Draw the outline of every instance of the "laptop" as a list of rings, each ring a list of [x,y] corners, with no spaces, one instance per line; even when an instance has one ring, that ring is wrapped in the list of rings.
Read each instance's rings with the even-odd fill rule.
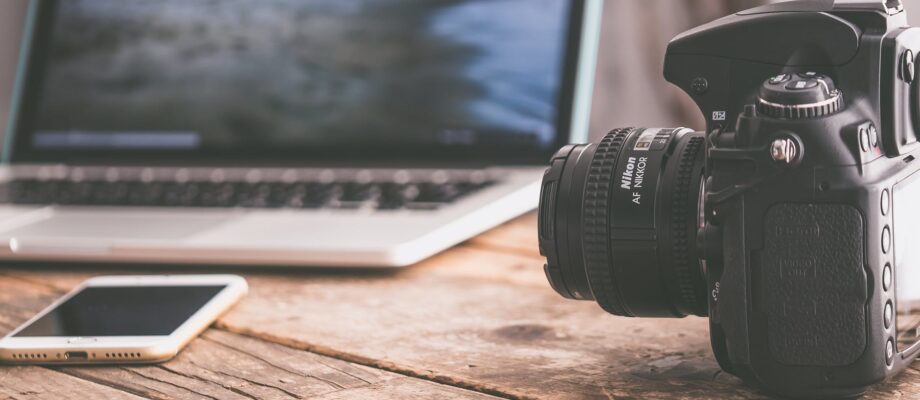
[[[67,0],[30,2],[3,155],[0,219],[0,259],[16,260],[290,266],[392,267],[408,266],[536,207],[543,166],[557,147],[586,139],[602,0],[393,0],[264,0],[186,1]]]

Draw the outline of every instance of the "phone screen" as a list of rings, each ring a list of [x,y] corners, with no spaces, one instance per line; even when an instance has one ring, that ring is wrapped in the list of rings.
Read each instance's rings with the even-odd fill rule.
[[[76,337],[125,336],[162,336],[169,335],[173,332],[227,286],[224,285],[202,286],[141,286],[119,287],[87,287],[17,333],[13,337],[52,337],[57,336]]]

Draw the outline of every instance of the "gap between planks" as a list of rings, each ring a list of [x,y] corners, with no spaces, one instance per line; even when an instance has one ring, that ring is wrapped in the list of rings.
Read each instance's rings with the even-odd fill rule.
[[[530,212],[492,229],[465,242],[463,246],[504,254],[512,254],[542,261],[543,257],[539,254],[537,222],[537,216],[536,212]]]
[[[238,329],[224,324],[219,320],[210,328],[293,349],[392,373],[407,377],[435,383],[479,393],[514,400],[530,400],[535,398],[515,394],[504,391],[499,388],[467,381],[461,378],[438,374],[431,371],[427,373],[393,363],[381,361],[338,350],[328,347],[285,338],[273,335],[260,334],[246,329]],[[147,398],[146,394],[137,391],[126,385],[121,386],[102,379],[95,379],[89,375],[74,373],[61,367],[39,367],[45,370],[61,374],[93,384],[117,390],[126,394]],[[68,291],[52,284],[25,277],[0,272],[0,275],[8,279],[37,287],[57,295],[62,295]],[[211,340],[201,336],[198,340]],[[159,368],[167,368],[162,365],[155,365]],[[133,373],[129,368],[122,370]],[[205,397],[210,396],[199,394]]]
[[[292,349],[309,352],[315,354],[368,367],[449,386],[513,400],[536,400],[536,398],[513,393],[488,385],[467,381],[462,378],[436,373],[430,370],[426,372],[417,370],[391,362],[381,361],[351,353],[336,350],[330,347],[308,343],[294,339],[273,335],[260,333],[244,328],[236,328],[224,324],[218,321],[215,328],[228,332],[287,347]]]

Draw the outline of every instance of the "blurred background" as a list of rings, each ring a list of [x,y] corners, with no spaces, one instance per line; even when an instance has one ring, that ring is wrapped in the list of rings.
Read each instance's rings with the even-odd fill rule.
[[[775,1],[767,0],[605,0],[602,35],[592,113],[591,132],[593,139],[602,136],[610,127],[625,126],[685,126],[699,129],[703,126],[702,117],[686,95],[662,79],[662,60],[668,41],[677,34],[692,27],[740,10]],[[28,0],[3,0],[0,4],[0,127],[5,127],[22,25]],[[904,4],[911,14],[912,25],[920,25],[920,0],[905,0]]]

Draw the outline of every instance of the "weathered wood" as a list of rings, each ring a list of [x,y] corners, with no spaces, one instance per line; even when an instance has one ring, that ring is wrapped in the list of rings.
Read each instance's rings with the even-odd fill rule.
[[[876,386],[873,390],[863,397],[862,400],[880,400],[903,399],[916,399],[920,398],[920,372],[917,371],[916,362],[913,366],[893,379],[891,382],[887,382]]]
[[[0,331],[4,334],[28,319],[49,304],[59,293],[58,289],[35,285],[25,280],[0,276]]]
[[[440,385],[346,362],[226,332],[211,330],[192,343],[173,360],[162,365],[100,368],[70,367],[61,369],[65,373],[155,399],[177,399],[200,398],[204,399],[321,398],[328,396],[335,398],[363,398],[365,394],[378,399],[402,399],[405,393],[415,393],[430,398],[488,398],[492,397]]]
[[[57,382],[77,387],[81,385],[100,388],[115,392],[115,388],[148,398],[163,399],[185,399],[190,398],[219,399],[288,398],[360,398],[401,399],[413,394],[423,398],[493,398],[488,396],[350,363],[226,332],[211,330],[193,342],[173,360],[165,364],[146,366],[69,367],[57,368],[59,372],[37,367],[0,368],[0,376],[25,377],[20,384],[8,385],[6,380],[0,379],[0,392],[10,396],[20,393],[46,394],[50,398],[58,397],[54,391],[32,381],[42,376],[46,385]],[[19,324],[59,295],[60,290],[0,276],[0,335]]]
[[[666,320],[628,319],[609,316],[592,303],[564,301],[547,288],[538,259],[466,247],[455,249],[396,275],[357,275],[320,273],[270,273],[248,274],[252,293],[220,323],[221,328],[340,359],[465,388],[514,397],[576,398],[618,396],[667,399],[679,391],[699,398],[717,394],[744,398],[762,397],[717,369],[709,350],[705,319]],[[55,276],[47,281],[76,283],[86,273],[8,272],[32,281]]]
[[[539,260],[466,248],[441,255],[408,272],[384,279],[371,280],[317,276],[307,280],[291,280],[288,276],[250,275],[251,296],[219,324],[225,329],[355,362],[455,385],[517,397],[540,398],[629,397],[644,398],[671,398],[677,393],[703,398],[717,395],[738,398],[763,398],[731,376],[719,372],[709,348],[705,319],[664,320],[630,319],[609,316],[592,303],[565,301],[547,288]]]
[[[125,399],[141,399],[135,396],[117,389],[82,380],[56,371],[38,367],[0,367],[0,399],[12,399],[33,400],[40,399],[57,400],[110,399],[114,400]]]
[[[513,253],[525,256],[539,257],[539,253],[537,233],[537,214],[533,212],[520,217],[472,239],[468,242],[471,246],[484,249],[490,249],[500,252]]]
[[[525,241],[525,232],[535,230],[533,215],[518,220],[504,234],[489,234],[396,274],[335,273],[311,271],[274,271],[246,273],[252,293],[217,324],[221,329],[362,365],[463,388],[510,397],[560,399],[591,398],[719,398],[750,399],[770,397],[718,369],[710,351],[706,320],[698,317],[675,320],[631,319],[607,315],[594,303],[563,300],[550,290],[542,273],[542,261]],[[7,269],[0,273],[35,282],[52,282],[61,289],[72,286],[91,274],[135,273],[139,270],[68,271]],[[920,398],[920,390],[915,383],[918,371],[910,371],[891,383],[881,385],[866,398]],[[352,389],[354,393],[372,390],[376,384]],[[344,391],[328,395],[331,399],[348,392]],[[509,250],[517,243],[523,244],[516,250]]]
[[[386,389],[380,387],[384,384],[376,384],[354,389],[344,390],[330,393],[313,398],[321,400],[369,399],[381,399],[380,393],[386,393],[388,397],[397,400],[421,400],[442,399],[446,400],[477,399],[480,395],[471,396],[471,392],[463,389],[445,385],[441,385],[441,390],[435,394],[415,384],[402,384],[417,380],[413,378],[399,378],[392,381],[386,382]]]

